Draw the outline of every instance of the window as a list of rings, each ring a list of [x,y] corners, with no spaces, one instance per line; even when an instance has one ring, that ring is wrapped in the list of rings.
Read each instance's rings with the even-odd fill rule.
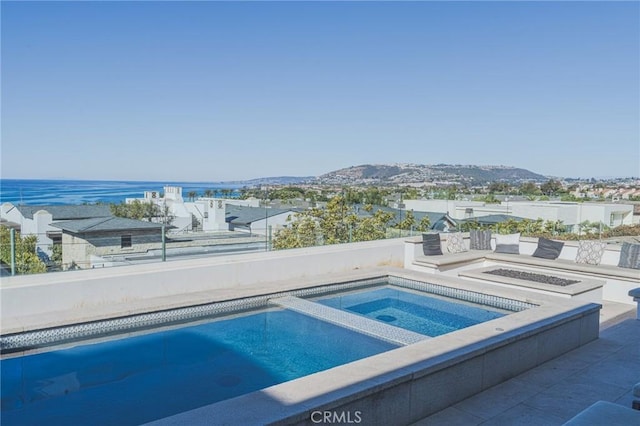
[[[131,248],[132,246],[132,239],[131,235],[122,235],[121,238],[121,248]]]

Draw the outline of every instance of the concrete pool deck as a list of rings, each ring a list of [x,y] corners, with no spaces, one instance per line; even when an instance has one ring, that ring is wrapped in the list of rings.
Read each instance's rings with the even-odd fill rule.
[[[628,310],[612,320],[604,322],[598,339],[471,397],[415,423],[414,426],[434,426],[513,425],[534,424],[538,426],[548,425],[552,426],[561,425],[599,399],[631,407],[633,384],[640,382],[640,320],[634,320],[634,310]],[[616,311],[621,312],[618,305]]]

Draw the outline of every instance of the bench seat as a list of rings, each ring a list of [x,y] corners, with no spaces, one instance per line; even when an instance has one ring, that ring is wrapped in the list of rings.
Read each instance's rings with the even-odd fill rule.
[[[424,266],[440,270],[449,267],[456,267],[465,264],[479,262],[483,262],[488,251],[472,250],[466,252],[454,253],[448,253],[441,255],[435,255],[429,256],[421,255],[417,256],[412,264],[419,266]]]

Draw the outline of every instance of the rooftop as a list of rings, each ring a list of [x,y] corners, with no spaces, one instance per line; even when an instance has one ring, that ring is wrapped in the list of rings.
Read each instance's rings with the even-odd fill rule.
[[[101,217],[99,218],[72,220],[52,223],[51,226],[58,228],[71,233],[89,233],[128,230],[162,230],[163,224],[126,218],[116,217]]]
[[[46,328],[123,316],[138,312],[151,312],[263,294],[272,294],[276,281],[278,291],[318,285],[329,274],[363,274],[381,266],[401,265],[406,255],[405,246],[408,240],[397,239],[239,255],[232,258],[224,257],[132,266],[119,268],[12,277],[2,280],[2,333]],[[635,307],[632,303],[618,303],[605,300],[600,315],[600,337],[593,341],[450,406],[419,421],[417,425],[511,425],[534,424],[560,425],[594,402],[602,400],[630,406],[632,385],[640,381],[640,321],[633,319]],[[398,373],[394,362],[405,362],[410,369],[409,359],[390,352],[378,358],[376,367],[357,370],[375,376],[377,370],[386,372],[368,380],[378,385],[387,373]],[[270,390],[265,395],[275,397],[282,411],[291,410],[296,394]],[[329,394],[347,392],[335,380],[321,384],[334,390],[323,393],[322,386],[312,389],[325,404]],[[421,347],[406,347],[403,353],[423,358],[427,345]],[[387,404],[391,412],[397,398],[390,387],[387,396],[377,404]],[[465,281],[461,285],[484,290],[492,285]],[[454,280],[458,278],[412,271],[413,274]],[[97,221],[74,229],[94,229],[101,224]],[[264,422],[259,406],[255,411],[255,423]],[[127,282],[126,286],[113,286],[113,280]],[[482,362],[483,371],[491,369],[491,363]],[[160,423],[172,424],[171,418],[161,419]],[[368,382],[357,381],[357,386],[366,387]],[[609,256],[619,253],[619,249],[608,251]],[[577,301],[560,302],[569,306]],[[295,389],[291,383],[286,389]],[[356,376],[344,379],[356,380]]]
[[[42,210],[46,211],[51,214],[53,220],[61,220],[82,219],[113,216],[108,205],[17,205],[16,207],[25,218],[32,219],[34,214],[39,211]]]

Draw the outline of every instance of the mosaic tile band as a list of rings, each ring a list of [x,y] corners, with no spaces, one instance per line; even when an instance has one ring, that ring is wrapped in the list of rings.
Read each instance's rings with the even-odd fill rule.
[[[530,303],[459,289],[392,276],[385,276],[336,284],[329,284],[317,287],[227,301],[174,309],[111,319],[0,336],[0,352],[5,353],[21,351],[55,344],[141,329],[178,322],[215,317],[232,313],[268,307],[270,299],[288,296],[301,297],[316,296],[329,293],[378,285],[389,284],[406,288],[499,308],[516,312],[536,306]]]

